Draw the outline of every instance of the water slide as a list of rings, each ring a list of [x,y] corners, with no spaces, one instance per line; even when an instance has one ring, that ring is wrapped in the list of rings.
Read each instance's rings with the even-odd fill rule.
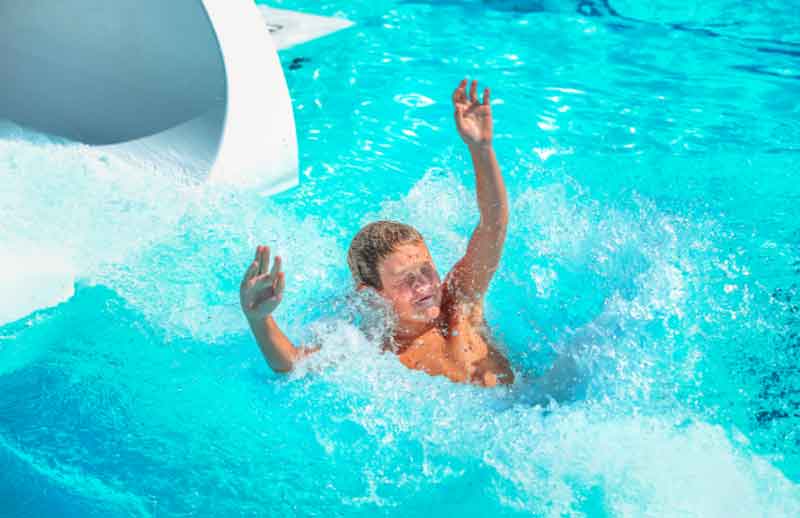
[[[110,2],[106,0],[66,0],[55,2],[28,0],[0,0],[0,116],[29,129],[94,146],[127,161],[178,173],[198,182],[220,182],[244,187],[259,186],[261,192],[275,193],[296,185],[298,164],[296,136],[290,98],[276,50],[310,40],[350,25],[346,21],[257,6],[250,0],[137,0],[133,2]],[[36,309],[53,305],[71,296],[74,280],[70,274],[36,260],[36,252],[10,249],[1,256],[0,292],[18,294],[13,301],[0,302],[0,324],[20,318]]]

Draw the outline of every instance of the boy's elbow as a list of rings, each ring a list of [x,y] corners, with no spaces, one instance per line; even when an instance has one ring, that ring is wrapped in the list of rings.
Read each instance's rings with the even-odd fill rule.
[[[507,233],[507,229],[509,220],[507,212],[505,213],[481,218],[478,228],[483,231],[484,235],[492,236],[497,241],[504,241]]]
[[[497,228],[498,226],[498,232],[502,233],[504,237],[509,223],[509,214],[507,209],[498,217]]]
[[[271,370],[276,373],[281,374],[286,374],[290,373],[293,369],[293,365],[270,365]]]
[[[276,361],[268,361],[270,368],[275,372],[285,374],[291,372],[299,361],[313,353],[317,352],[320,348],[319,346],[313,346],[309,347],[304,347],[292,349],[290,358],[282,358]]]
[[[503,203],[498,210],[499,214],[498,218],[503,227],[504,228],[508,226],[510,213],[508,203]]]
[[[481,219],[481,225],[494,228],[495,229],[504,229],[508,226],[509,220],[509,210],[507,204],[500,204],[487,209],[489,210],[482,211],[480,221]]]
[[[296,362],[296,359],[285,358],[281,358],[275,359],[270,357],[267,362],[272,371],[276,373],[286,374],[292,371]]]

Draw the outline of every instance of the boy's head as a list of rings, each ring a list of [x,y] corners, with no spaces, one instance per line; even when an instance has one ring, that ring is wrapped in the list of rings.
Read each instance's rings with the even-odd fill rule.
[[[439,316],[441,297],[441,286],[439,277],[428,250],[420,233],[411,226],[391,221],[378,221],[369,224],[360,230],[351,243],[348,252],[348,264],[358,289],[372,288],[391,304],[400,323],[412,321],[417,322],[431,321]]]

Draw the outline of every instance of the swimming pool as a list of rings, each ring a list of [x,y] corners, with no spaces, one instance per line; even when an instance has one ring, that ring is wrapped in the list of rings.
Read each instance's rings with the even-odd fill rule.
[[[296,114],[302,185],[269,199],[256,191],[210,189],[186,184],[163,172],[133,169],[99,153],[4,125],[0,149],[0,233],[4,246],[33,242],[80,277],[72,300],[0,328],[0,516],[425,516],[447,512],[470,516],[800,516],[800,286],[800,190],[796,177],[800,160],[800,16],[791,1],[671,5],[651,2],[325,2],[282,1],[272,5],[352,19],[356,27],[281,54]],[[349,240],[362,224],[382,216],[403,220],[421,229],[442,272],[455,262],[477,217],[469,163],[453,126],[448,94],[465,74],[493,87],[497,153],[508,185],[512,208],[508,247],[487,302],[487,314],[518,372],[539,372],[576,330],[610,307],[618,315],[579,358],[593,374],[584,400],[558,407],[533,407],[523,386],[510,392],[462,386],[407,370],[365,338],[352,323],[349,274],[344,259]],[[321,343],[322,352],[289,377],[271,374],[238,311],[237,283],[257,243],[267,243],[284,256],[288,294],[276,317],[298,341]]]

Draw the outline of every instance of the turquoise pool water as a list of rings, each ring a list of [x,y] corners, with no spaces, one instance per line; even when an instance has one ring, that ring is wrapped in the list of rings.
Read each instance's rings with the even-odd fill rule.
[[[0,328],[0,516],[135,517],[184,516],[386,516],[783,517],[800,516],[800,181],[800,16],[793,2],[581,2],[341,2],[271,2],[273,6],[351,18],[354,28],[280,54],[295,107],[301,164],[300,187],[269,199],[257,191],[208,189],[182,183],[166,172],[135,170],[95,152],[3,124],[0,145],[0,235],[5,246],[32,242],[74,270],[79,278],[73,299]],[[535,407],[523,385],[509,392],[461,386],[405,369],[355,328],[345,258],[348,241],[362,224],[382,216],[408,221],[424,233],[442,272],[456,261],[477,218],[470,167],[451,120],[450,91],[464,75],[493,87],[497,150],[511,196],[512,218],[507,250],[487,302],[488,317],[519,373],[540,373],[557,351],[578,354],[567,346],[571,333],[609,309],[616,316],[578,352],[591,377],[584,399],[563,406]],[[297,341],[321,343],[323,351],[291,376],[274,376],[263,362],[238,310],[237,283],[257,243],[268,243],[284,256],[288,294],[276,317]]]

